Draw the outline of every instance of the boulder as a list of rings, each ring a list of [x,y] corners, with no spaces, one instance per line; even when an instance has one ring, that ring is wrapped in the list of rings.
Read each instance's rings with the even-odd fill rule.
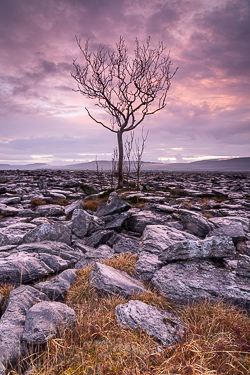
[[[223,225],[209,232],[208,236],[227,236],[231,238],[234,242],[236,245],[238,241],[244,240],[245,236],[245,232],[244,232],[242,224],[239,222],[233,222],[227,225]]]
[[[98,208],[96,213],[98,217],[100,217],[116,213],[120,213],[129,210],[131,207],[128,203],[120,198],[116,192],[112,192],[109,196],[109,198],[106,202],[99,204]]]
[[[230,270],[218,266],[213,262],[209,260],[205,260],[203,261],[191,261],[171,263],[163,267],[157,271],[151,281],[152,284],[159,292],[170,300],[180,304],[185,303],[198,302],[203,299],[216,300],[223,298],[225,300],[245,308],[250,308],[250,279],[248,278],[238,276]]]
[[[34,285],[34,288],[41,291],[48,296],[49,299],[53,301],[60,301],[64,300],[64,296],[63,293],[69,290],[70,286],[76,281],[77,273],[76,275],[76,270],[71,269],[67,269],[61,273],[57,276],[47,281],[38,283]]]
[[[138,273],[143,281],[150,281],[157,270],[159,270],[163,265],[163,264],[159,259],[157,255],[149,253],[144,252],[140,252],[139,258],[135,265],[135,268]]]
[[[147,225],[151,225],[164,224],[171,220],[171,216],[152,212],[149,210],[142,210],[142,211],[133,214],[124,222],[125,229],[136,232],[142,234]]]
[[[48,297],[44,294],[30,286],[22,286],[15,289],[10,292],[7,307],[0,321],[0,363],[7,367],[16,365],[20,359],[27,354],[26,347],[22,341],[22,337],[27,311],[34,305],[42,301],[47,301]]]
[[[236,274],[240,275],[241,276],[250,277],[250,256],[240,254],[238,258],[238,261],[236,270]]]
[[[29,344],[44,344],[49,340],[62,335],[65,329],[72,328],[75,324],[77,320],[74,310],[66,305],[59,302],[49,302],[45,301],[37,304],[32,307],[28,310],[25,322],[23,334],[23,340]]]
[[[184,333],[185,326],[177,316],[155,307],[149,305],[140,301],[136,300],[132,300],[125,304],[120,304],[115,308],[115,312],[117,323],[123,328],[128,327],[132,329],[135,329],[139,327],[143,330],[150,336],[161,342],[162,345],[172,346],[179,342]]]
[[[248,232],[249,230],[250,221],[249,220],[247,217],[235,216],[229,216],[227,217],[218,217],[210,218],[209,221],[213,226],[215,228],[219,228],[223,226],[228,226],[226,225],[241,223],[244,230],[244,231]]]
[[[0,230],[1,235],[6,236],[8,239],[6,243],[6,244],[10,244],[17,245],[22,243],[24,238],[26,234],[37,227],[35,224],[20,222],[18,222],[1,229]],[[3,240],[1,241],[0,239],[1,243]]]
[[[47,254],[39,254],[22,252],[18,252],[9,255],[4,258],[0,258],[0,282],[9,283],[17,285],[35,280],[65,269],[69,267],[69,263],[58,256]]]
[[[183,209],[179,209],[180,220],[181,224],[191,233],[199,237],[204,238],[209,232],[212,228],[212,226],[207,219],[200,214],[195,212]]]
[[[26,243],[36,242],[49,241],[55,241],[64,242],[69,245],[71,244],[71,230],[65,225],[58,223],[55,223],[51,224],[43,224],[34,229],[29,232],[24,236],[23,241]]]
[[[93,216],[89,214],[85,211],[82,209],[76,209],[73,211],[72,218],[72,222],[71,227],[72,231],[77,237],[82,238],[87,234],[91,221],[92,223],[93,217]]]
[[[232,241],[229,237],[212,236],[214,237],[209,237],[203,240],[188,240],[177,242],[167,247],[159,256],[159,260],[166,263],[167,262],[182,260],[196,259],[209,258],[226,258],[235,257],[236,254],[236,250]]]
[[[110,258],[114,257],[114,250],[107,245],[103,244],[104,245],[100,245],[97,249],[91,247],[75,265],[75,269],[80,269],[84,268],[89,265],[96,262],[97,261],[103,261]]]
[[[142,242],[141,251],[146,252],[152,253],[156,255],[161,254],[164,249],[173,244],[177,242],[183,241],[188,239],[192,240],[196,240],[197,238],[191,234],[187,233],[166,225],[148,225],[145,229],[143,233],[143,237]]]
[[[115,253],[120,253],[118,254],[125,253],[137,253],[139,249],[139,242],[137,239],[121,234],[117,234],[115,242],[113,246]]]
[[[102,230],[92,234],[90,237],[86,237],[85,239],[85,243],[86,245],[91,247],[95,247],[95,248],[102,244],[106,244],[107,241],[114,235],[114,231],[112,230]]]
[[[95,291],[101,294],[104,293],[116,295],[122,295],[126,297],[130,296],[135,293],[142,294],[145,290],[142,283],[128,275],[126,272],[118,270],[114,268],[97,262],[94,267],[93,271],[90,274],[90,286],[95,289]]]

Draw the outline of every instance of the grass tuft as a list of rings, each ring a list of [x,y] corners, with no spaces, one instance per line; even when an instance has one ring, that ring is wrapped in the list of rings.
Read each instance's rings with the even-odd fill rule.
[[[154,290],[138,295],[132,296],[131,299],[138,299],[151,305],[178,313],[187,328],[183,339],[180,343],[173,347],[162,346],[140,329],[123,329],[116,324],[115,313],[115,308],[118,304],[128,302],[125,298],[118,296],[97,296],[90,287],[88,280],[92,267],[88,267],[78,271],[78,278],[68,293],[66,303],[77,312],[78,320],[77,325],[72,329],[64,332],[60,338],[51,340],[48,344],[46,350],[40,353],[37,359],[37,365],[31,374],[36,375],[83,375],[171,375],[175,374],[184,375],[247,375],[250,371],[250,318],[246,313],[222,302],[214,302],[204,301],[191,306],[186,306],[181,309],[170,304],[165,297],[158,295]],[[113,260],[104,262],[123,270],[128,270],[126,262],[130,263],[131,271],[136,257],[123,254]]]
[[[43,200],[39,198],[34,198],[32,199],[31,200],[31,204],[34,206],[45,205],[47,204],[46,201]]]
[[[9,296],[9,294],[15,287],[14,285],[7,283],[0,283],[0,294],[2,297],[1,305],[0,308],[0,312],[3,313],[5,311]]]

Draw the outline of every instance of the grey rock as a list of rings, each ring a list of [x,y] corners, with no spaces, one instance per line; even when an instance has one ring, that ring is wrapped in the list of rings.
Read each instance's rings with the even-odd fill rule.
[[[77,201],[70,204],[65,207],[65,214],[67,218],[71,218],[72,215],[74,210],[77,209],[83,209],[84,204],[83,200],[77,200]]]
[[[122,226],[127,218],[128,218],[129,214],[128,212],[124,212],[119,215],[120,214],[117,214],[118,218],[117,216],[114,220],[109,221],[105,226],[105,229],[113,229],[117,231],[120,231]]]
[[[218,228],[215,229],[210,232],[209,232],[208,236],[226,236],[231,237],[235,244],[241,240],[243,240],[245,237],[245,232],[244,232],[242,224],[240,222],[236,223],[237,222],[226,225],[223,225]]]
[[[166,225],[148,225],[145,229],[143,233],[143,237],[142,242],[141,251],[145,252],[149,252],[157,255],[161,254],[164,249],[169,246],[177,242],[189,239],[192,240],[196,240],[197,238],[191,234],[187,233]]]
[[[27,313],[23,334],[23,340],[30,344],[43,344],[51,339],[59,336],[63,333],[65,329],[73,327],[77,320],[74,310],[66,305],[59,302],[49,302],[45,301],[37,304],[30,308]]]
[[[109,197],[108,201],[100,204],[97,209],[96,215],[100,217],[116,213],[120,213],[129,210],[131,207],[128,203],[120,198],[116,192],[112,192]]]
[[[6,369],[2,363],[0,361],[0,375],[5,375],[6,371]]]
[[[56,216],[61,216],[65,214],[65,210],[63,206],[52,204],[48,204],[50,205],[41,205],[36,208],[36,212],[40,215],[38,216],[47,216],[51,217]]]
[[[135,268],[138,273],[143,281],[150,281],[157,270],[159,270],[163,265],[163,264],[159,259],[157,255],[149,253],[144,252],[140,252],[139,258],[135,265]]]
[[[80,259],[82,255],[82,251],[78,249],[74,249],[66,244],[61,242],[51,241],[43,241],[43,242],[24,244],[17,247],[17,252],[21,252],[43,254],[55,255],[67,261],[69,265],[73,265]]]
[[[63,293],[69,290],[70,286],[76,281],[77,273],[76,275],[76,270],[71,269],[67,269],[61,273],[57,276],[47,281],[38,283],[34,286],[34,288],[39,290],[46,294],[50,300],[55,301],[60,301],[64,300],[64,296]]]
[[[91,247],[95,247],[95,248],[102,244],[106,244],[107,241],[114,235],[114,231],[112,230],[104,230],[93,233],[90,237],[85,238],[85,243],[86,245]]]
[[[199,237],[200,237],[204,238],[209,232],[212,228],[212,227],[208,220],[200,214],[188,210],[180,209],[179,211],[181,224],[191,233]]]
[[[7,235],[0,232],[0,246],[4,246],[2,247],[6,246],[11,245],[11,243],[9,237]]]
[[[6,242],[6,238],[5,237],[6,244],[10,244],[17,245],[22,243],[24,238],[26,234],[36,227],[36,225],[34,224],[21,222],[17,222],[17,223],[12,224],[4,228],[0,229],[0,233],[4,236],[6,236],[8,240]]]
[[[24,236],[23,242],[28,243],[35,242],[48,241],[55,241],[64,242],[69,245],[71,244],[71,230],[65,225],[58,223],[55,223],[51,224],[43,224],[32,230]]]
[[[93,216],[89,214],[85,211],[82,209],[76,209],[73,211],[72,218],[72,222],[71,227],[72,231],[77,237],[82,238],[87,234],[91,221],[93,220]]]
[[[20,203],[21,199],[21,197],[17,196],[13,197],[15,196],[7,198],[0,198],[0,206],[1,204],[8,205],[16,204]]]
[[[22,337],[27,311],[35,304],[41,301],[47,301],[48,297],[30,286],[22,286],[11,291],[9,297],[7,307],[0,321],[0,361],[4,366],[9,367],[9,365],[15,366],[19,360],[27,354],[26,347],[22,341]]]
[[[213,236],[214,237],[209,237],[203,240],[188,240],[177,242],[169,246],[159,255],[159,259],[163,262],[168,262],[180,260],[198,259],[207,258],[228,258],[236,256],[236,250],[233,243],[231,239],[227,237]]]
[[[115,244],[114,242],[113,248],[115,252],[120,254],[123,253],[137,253],[139,249],[139,242],[138,240],[122,234],[118,234],[116,237]]]
[[[213,226],[215,228],[220,228],[220,227],[229,225],[234,224],[241,223],[245,232],[249,231],[249,219],[245,217],[237,216],[230,216],[228,217],[218,217],[210,218],[209,221]]]
[[[249,237],[247,237],[249,238],[244,241],[239,241],[236,246],[238,252],[241,254],[250,256],[250,241]]]
[[[0,204],[0,215],[5,217],[8,216],[13,216],[17,215],[19,210],[17,208],[11,207],[8,206],[4,204]]]
[[[143,210],[141,211],[133,214],[124,222],[125,229],[142,234],[147,225],[154,225],[167,223],[171,218],[171,216],[152,212],[149,210]]]
[[[107,245],[103,244],[104,245],[100,245],[97,249],[93,248],[90,248],[84,255],[75,265],[75,269],[80,269],[84,268],[89,265],[94,263],[97,261],[103,261],[110,258],[114,257],[114,250]]]
[[[0,258],[0,282],[10,283],[15,285],[19,285],[25,282],[29,282],[36,279],[52,274],[58,271],[66,269],[68,267],[68,263],[64,260],[59,257],[48,254],[30,254],[23,252],[19,252],[10,255],[4,258]]]
[[[171,263],[163,267],[158,271],[155,274],[151,281],[152,284],[158,291],[169,299],[177,303],[198,302],[203,299],[213,300],[217,300],[221,298],[225,300],[245,308],[250,308],[250,279],[238,276],[233,272],[227,269],[216,266],[211,260],[198,261],[200,262],[191,261]]]
[[[236,273],[241,276],[250,277],[250,256],[240,254],[238,258],[237,268],[236,269]]]
[[[172,346],[179,342],[184,333],[185,326],[177,316],[137,300],[132,300],[127,303],[123,305],[119,304],[115,309],[115,313],[117,322],[122,328],[128,327],[132,329],[141,328],[150,336],[160,341],[162,345]]]
[[[142,283],[128,275],[126,272],[118,270],[114,268],[97,262],[94,267],[93,271],[90,274],[90,286],[95,289],[96,292],[100,293],[104,293],[116,295],[122,295],[128,297],[135,293],[142,294],[145,290]]]

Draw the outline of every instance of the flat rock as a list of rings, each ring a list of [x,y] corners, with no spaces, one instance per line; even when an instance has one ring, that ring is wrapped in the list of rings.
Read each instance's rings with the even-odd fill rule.
[[[49,340],[59,336],[63,333],[65,329],[73,327],[77,320],[74,310],[66,305],[59,302],[49,302],[45,301],[36,304],[28,310],[25,322],[23,334],[23,340],[30,344],[44,344]]]
[[[71,269],[67,269],[59,274],[59,275],[47,281],[38,283],[34,285],[34,288],[41,291],[48,296],[49,299],[53,301],[60,301],[64,300],[64,296],[63,293],[69,290],[70,286],[76,281],[77,273],[76,275],[76,270]]]
[[[177,242],[167,247],[159,256],[159,260],[166,263],[167,262],[182,260],[209,258],[228,258],[236,256],[236,250],[232,241],[230,237],[212,236],[214,237],[209,237],[203,240],[188,240]]]
[[[115,309],[115,313],[117,322],[122,328],[128,327],[132,329],[141,328],[150,336],[160,341],[162,345],[172,346],[179,342],[184,333],[184,326],[179,317],[177,316],[137,300],[132,300],[127,303],[123,305],[119,304]]]
[[[18,209],[14,207],[10,207],[4,204],[0,204],[0,215],[4,217],[9,216],[13,216],[17,215],[19,210]]]
[[[69,245],[71,244],[71,230],[65,225],[58,223],[54,223],[50,224],[43,224],[32,230],[24,236],[23,242],[28,243],[37,242],[48,241],[55,241],[64,242]]]
[[[22,243],[25,235],[33,229],[37,227],[35,224],[28,223],[22,222],[19,222],[12,224],[4,228],[0,229],[0,233],[4,236],[6,236],[5,239],[6,245],[9,244],[17,245]],[[1,236],[2,237],[1,244],[3,241],[3,237]]]
[[[145,229],[143,233],[143,237],[142,242],[141,251],[146,252],[152,253],[156,255],[160,255],[165,248],[177,242],[189,239],[192,240],[196,240],[197,238],[191,234],[187,233],[166,225],[148,225]]]
[[[50,205],[41,205],[36,208],[36,212],[40,215],[38,216],[47,216],[51,217],[56,216],[62,216],[65,214],[65,210],[63,206],[52,204],[48,204]]]
[[[35,304],[39,303],[41,301],[47,301],[48,297],[44,294],[30,286],[22,286],[15,289],[10,292],[7,307],[0,321],[0,361],[4,366],[9,367],[9,365],[16,365],[20,359],[27,354],[25,346],[22,341],[22,336],[24,328],[27,311]]]
[[[109,196],[109,199],[105,202],[100,204],[97,209],[96,215],[100,217],[116,213],[120,213],[129,210],[131,207],[128,203],[120,198],[116,192],[112,192]]]
[[[200,262],[191,261],[171,263],[163,267],[158,271],[155,274],[151,281],[152,284],[158,291],[169,299],[177,303],[187,303],[198,302],[203,299],[214,300],[222,299],[243,307],[250,308],[250,279],[248,278],[238,276],[233,272],[227,269],[216,266],[211,260],[198,261]]]
[[[50,241],[42,241],[44,242],[39,242],[24,244],[17,247],[17,252],[21,252],[42,254],[43,253],[58,256],[63,259],[67,261],[69,265],[73,265],[80,259],[82,255],[82,251],[78,249],[74,249],[66,244],[62,242]]]
[[[231,238],[234,242],[236,244],[240,241],[245,239],[245,232],[244,232],[242,224],[239,222],[233,222],[227,225],[223,225],[217,228],[216,228],[210,232],[209,232],[208,236],[227,236]]]
[[[241,223],[243,227],[244,231],[249,231],[249,227],[250,223],[249,218],[238,216],[233,215],[235,216],[221,217],[216,217],[208,219],[211,224],[215,227],[213,228],[218,228],[220,227],[238,223]]]
[[[145,290],[143,284],[139,281],[133,278],[123,271],[120,271],[114,268],[97,262],[95,265],[93,270],[90,274],[90,286],[95,289],[98,293],[106,293],[116,295],[122,295],[127,297],[133,295],[131,294],[137,293],[142,294]]]

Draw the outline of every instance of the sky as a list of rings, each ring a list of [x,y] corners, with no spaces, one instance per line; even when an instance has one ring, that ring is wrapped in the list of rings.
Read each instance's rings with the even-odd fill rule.
[[[250,0],[39,0],[0,0],[0,164],[50,163],[60,165],[96,160],[110,160],[116,144],[116,135],[91,120],[86,112],[85,106],[100,120],[106,119],[106,115],[96,108],[94,100],[87,99],[76,91],[77,86],[70,73],[74,73],[73,59],[83,64],[83,57],[76,42],[75,36],[81,39],[83,46],[87,38],[93,51],[101,44],[112,50],[122,35],[132,57],[135,46],[135,37],[143,44],[150,35],[152,48],[162,41],[173,62],[172,70],[179,68],[172,80],[165,108],[152,116],[148,116],[135,132],[135,138],[141,140],[142,125],[149,132],[143,157],[144,161],[161,162],[188,162],[212,158],[250,157]]]

